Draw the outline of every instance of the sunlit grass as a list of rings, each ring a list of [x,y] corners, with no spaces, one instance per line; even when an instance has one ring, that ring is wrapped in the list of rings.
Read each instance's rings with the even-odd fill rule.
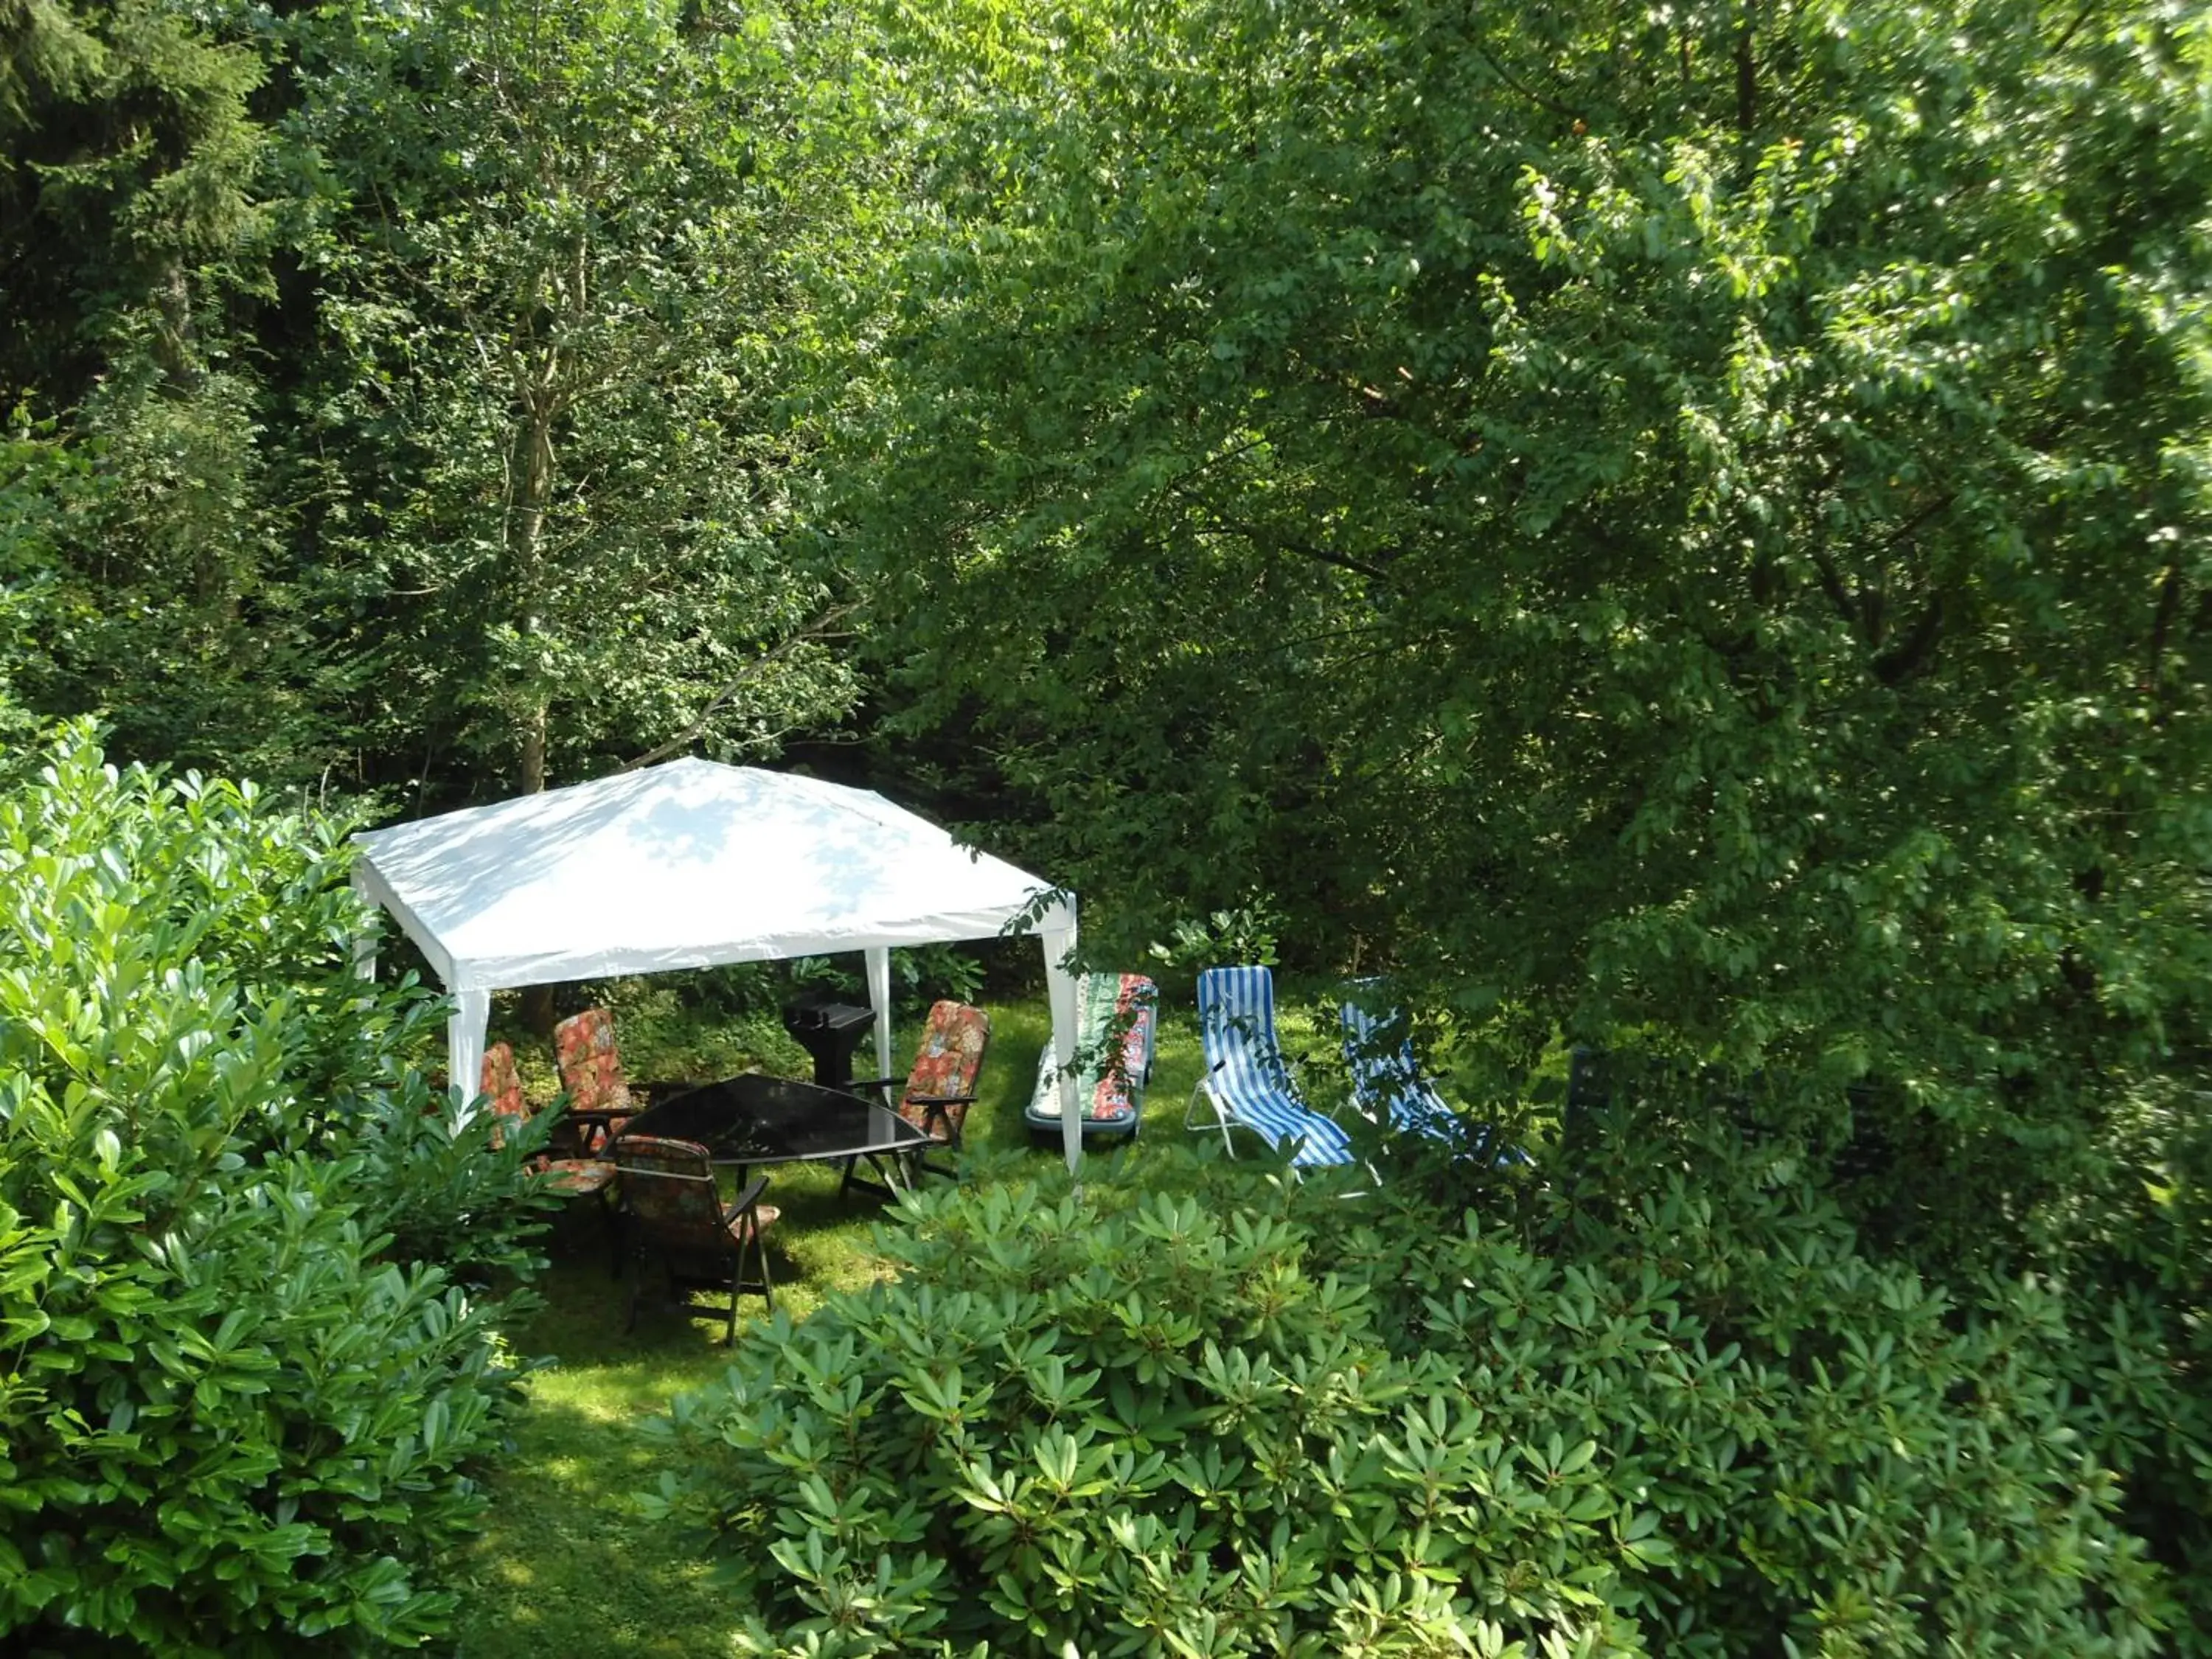
[[[546,1307],[514,1336],[517,1350],[552,1362],[526,1380],[527,1404],[514,1425],[514,1450],[486,1477],[491,1507],[487,1529],[454,1565],[464,1590],[455,1651],[471,1659],[561,1659],[567,1655],[669,1656],[726,1652],[726,1634],[742,1612],[669,1528],[636,1517],[632,1498],[656,1484],[665,1453],[638,1428],[677,1395],[710,1382],[726,1364],[725,1315],[647,1310],[633,1332],[623,1331],[629,1286],[611,1275],[608,1243],[588,1205],[565,1215],[553,1243],[557,1262],[541,1286]],[[768,1199],[783,1212],[769,1237],[778,1305],[802,1317],[833,1290],[862,1286],[884,1271],[872,1243],[884,1208],[874,1197],[838,1194],[836,1170],[788,1165],[773,1171]],[[966,1134],[975,1150],[1011,1155],[1034,1146],[1038,1168],[1058,1154],[1058,1142],[1034,1141],[1022,1116],[1050,1022],[1042,1000],[989,1006],[994,1035]],[[1139,1141],[1116,1160],[1139,1168],[1149,1147],[1182,1141],[1182,1116],[1200,1063],[1192,1021],[1164,1018]],[[898,1031],[894,1066],[910,1060],[919,1028]],[[759,1298],[744,1298],[740,1328],[763,1316]],[[632,1062],[647,1073],[655,1056],[646,1052]]]

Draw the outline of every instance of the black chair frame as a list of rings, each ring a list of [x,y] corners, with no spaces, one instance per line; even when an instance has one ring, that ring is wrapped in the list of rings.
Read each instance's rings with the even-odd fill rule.
[[[634,1329],[656,1261],[665,1291],[665,1306],[692,1310],[699,1295],[728,1293],[729,1302],[726,1340],[734,1342],[740,1297],[748,1293],[762,1296],[765,1307],[773,1309],[773,1282],[757,1208],[770,1179],[765,1174],[753,1178],[732,1204],[719,1210],[720,1234],[728,1239],[726,1249],[703,1249],[689,1239],[672,1241],[657,1236],[653,1223],[634,1213],[625,1201],[622,1220],[635,1271],[624,1330]],[[625,1172],[624,1180],[644,1176],[656,1182],[697,1182],[708,1189],[711,1200],[720,1205],[713,1175],[690,1176],[665,1170]],[[741,1218],[748,1224],[732,1231]]]

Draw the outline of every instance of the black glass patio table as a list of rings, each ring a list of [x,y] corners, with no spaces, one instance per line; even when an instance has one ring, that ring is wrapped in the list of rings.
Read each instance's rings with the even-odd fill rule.
[[[902,1175],[907,1161],[933,1144],[930,1137],[878,1100],[793,1079],[747,1073],[674,1096],[630,1118],[623,1133],[687,1140],[704,1146],[713,1163],[750,1170],[752,1166],[797,1162],[843,1162],[846,1176],[841,1189],[854,1185],[892,1195],[902,1188]],[[881,1184],[854,1176],[855,1165],[864,1159],[884,1178]]]

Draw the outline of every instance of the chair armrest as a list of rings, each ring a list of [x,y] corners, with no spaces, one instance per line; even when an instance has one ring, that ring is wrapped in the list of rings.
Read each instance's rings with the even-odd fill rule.
[[[944,1144],[957,1148],[963,1139],[963,1126],[954,1122],[949,1109],[951,1105],[971,1105],[976,1097],[972,1093],[951,1096],[908,1096],[902,1102],[902,1105],[919,1107],[922,1115],[924,1132],[933,1140],[938,1139],[938,1128],[942,1127]]]
[[[769,1182],[769,1177],[764,1174],[755,1177],[725,1212],[722,1218],[723,1224],[726,1226],[753,1209]]]
[[[632,1112],[612,1111],[602,1109],[571,1109],[564,1103],[557,1108],[559,1114],[546,1143],[547,1152],[555,1157],[602,1157],[606,1145],[612,1140],[615,1121],[635,1115]]]
[[[606,1109],[563,1109],[558,1123],[585,1128],[605,1128],[617,1120],[636,1115],[635,1110],[619,1110]]]
[[[893,1085],[902,1085],[907,1080],[904,1075],[900,1076],[850,1079],[843,1087],[851,1090],[885,1087]]]

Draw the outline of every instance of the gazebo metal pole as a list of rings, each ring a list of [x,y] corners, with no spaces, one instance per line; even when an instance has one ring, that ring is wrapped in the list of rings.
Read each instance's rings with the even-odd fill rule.
[[[868,993],[874,1011],[877,1051],[876,1076],[885,1077],[892,1076],[892,1022],[889,946],[867,947],[864,954]]]
[[[1076,979],[1067,963],[1076,945],[1076,907],[1073,896],[1063,895],[1044,918],[1039,932],[1045,957],[1060,1108],[1063,1153],[1072,1175],[1079,1172],[1082,1156],[1082,1126],[1074,1066],[1079,1019]]]
[[[455,1009],[448,1022],[448,1091],[466,1121],[470,1106],[479,1092],[479,1079],[489,1024],[489,991],[475,988],[454,994]]]

